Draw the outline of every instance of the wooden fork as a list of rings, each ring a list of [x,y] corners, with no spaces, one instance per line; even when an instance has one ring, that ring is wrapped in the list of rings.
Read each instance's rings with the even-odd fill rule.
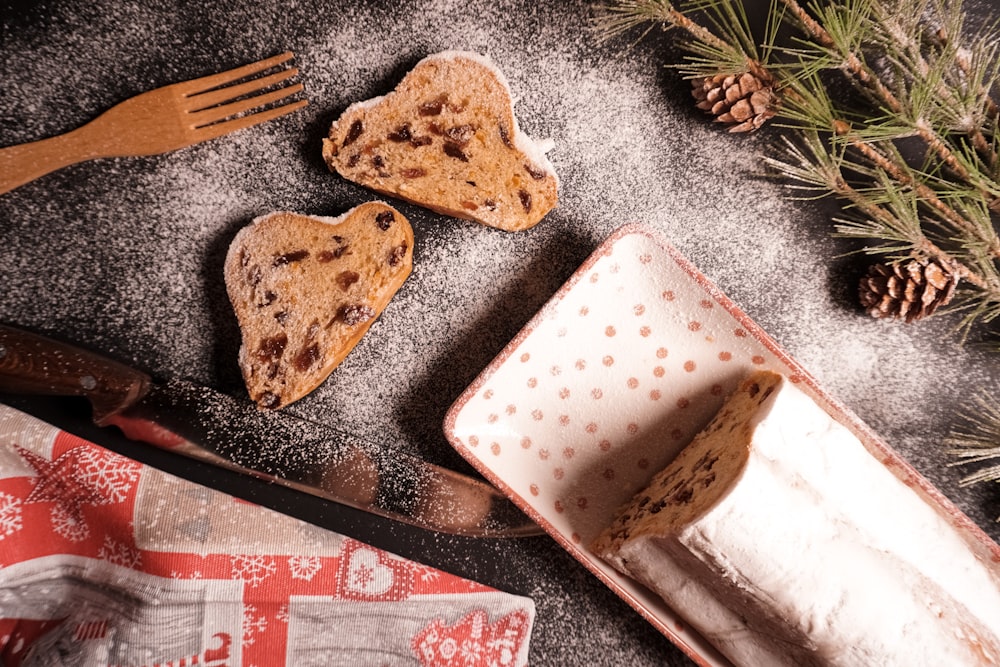
[[[118,104],[83,126],[64,134],[24,144],[0,148],[0,194],[65,166],[96,158],[153,155],[167,152],[211,139],[282,116],[306,105],[308,100],[302,99],[260,109],[302,91],[302,83],[269,89],[298,74],[297,68],[286,68],[272,74],[249,78],[284,63],[294,57],[290,51],[279,55],[223,72],[158,88],[138,95]]]

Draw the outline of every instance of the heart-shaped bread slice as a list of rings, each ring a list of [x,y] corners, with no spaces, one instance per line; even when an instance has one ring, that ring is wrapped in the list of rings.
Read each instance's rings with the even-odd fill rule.
[[[546,145],[535,142],[520,130],[514,114],[510,87],[501,71],[488,58],[472,52],[447,51],[422,59],[389,94],[351,105],[332,125],[321,152],[329,168],[348,179],[375,190],[453,216],[468,219],[509,231],[524,230],[538,223],[557,203],[558,177],[545,155]]]
[[[335,218],[276,212],[261,216],[237,233],[228,250],[224,268],[225,284],[243,336],[238,361],[250,396],[261,408],[278,409],[306,395],[323,382],[360,340],[412,271],[413,231],[407,219],[392,207],[378,201],[360,205]]]

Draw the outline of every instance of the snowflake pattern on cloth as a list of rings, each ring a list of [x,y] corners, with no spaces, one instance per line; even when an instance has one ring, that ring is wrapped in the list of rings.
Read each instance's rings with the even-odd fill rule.
[[[281,514],[181,480],[89,443],[0,404],[0,446],[24,463],[23,472],[0,477],[0,664],[10,667],[32,664],[129,665],[239,665],[294,664],[303,656],[339,656],[358,665],[358,646],[382,651],[377,664],[525,667],[534,608],[529,598],[504,593],[405,559]],[[400,605],[386,621],[386,605]]]
[[[16,532],[22,528],[23,524],[21,506],[22,508],[22,499],[12,495],[4,493],[0,493],[0,540]]]
[[[288,565],[292,578],[310,581],[322,567],[321,558],[313,556],[293,556],[288,558]]]
[[[452,625],[445,625],[442,620],[436,619],[413,639],[413,646],[424,667],[511,667],[516,664],[518,651],[525,639],[530,625],[529,617],[522,611],[511,612],[491,625],[485,611],[476,609]]]

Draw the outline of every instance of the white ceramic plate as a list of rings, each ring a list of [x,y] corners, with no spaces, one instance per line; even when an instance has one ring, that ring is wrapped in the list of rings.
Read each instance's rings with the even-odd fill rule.
[[[716,413],[724,398],[751,369],[767,368],[788,376],[859,436],[868,448],[896,474],[914,486],[988,553],[993,543],[960,512],[841,405],[822,392],[801,367],[656,232],[634,224],[619,229],[605,241],[449,409],[444,431],[453,446],[571,553],[702,666],[730,664],[654,595],[612,569],[589,551],[588,544],[610,523],[616,510],[649,482]]]

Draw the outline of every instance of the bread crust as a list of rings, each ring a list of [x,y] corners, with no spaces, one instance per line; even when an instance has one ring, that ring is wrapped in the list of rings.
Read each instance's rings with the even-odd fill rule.
[[[502,73],[487,58],[471,52],[444,52],[421,60],[390,94],[351,105],[331,126],[321,151],[328,168],[361,185],[450,216],[467,219],[510,232],[534,227],[558,202],[558,179],[541,146],[520,131],[514,112],[510,89]]]
[[[262,409],[278,409],[298,400],[320,385],[358,343],[412,271],[413,232],[407,218],[383,202],[369,202],[356,207],[336,218],[309,216],[281,210],[258,218],[237,233],[230,245],[224,265],[225,284],[241,330],[242,342],[238,360],[249,395]]]

